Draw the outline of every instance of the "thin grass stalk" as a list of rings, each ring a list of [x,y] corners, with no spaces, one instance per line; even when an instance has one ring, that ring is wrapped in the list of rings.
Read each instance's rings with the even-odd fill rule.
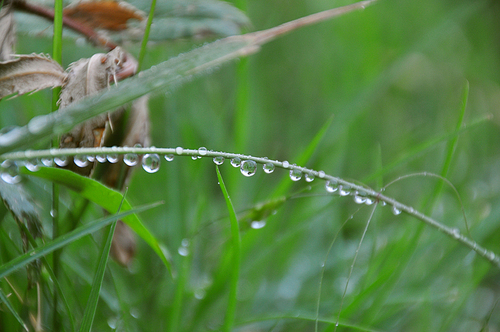
[[[154,15],[156,4],[156,0],[152,0],[150,9],[147,22],[146,25],[143,38],[141,43],[141,47],[138,59],[138,63],[137,72],[140,72],[143,62],[145,54],[147,49],[147,45],[151,28],[152,22]]]

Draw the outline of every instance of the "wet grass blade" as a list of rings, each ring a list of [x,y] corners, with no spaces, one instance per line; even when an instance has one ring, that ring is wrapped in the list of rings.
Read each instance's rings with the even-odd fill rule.
[[[98,182],[92,179],[84,177],[70,171],[62,169],[42,167],[37,172],[31,172],[26,169],[21,170],[22,173],[49,180],[55,183],[63,185],[102,207],[110,213],[114,213],[118,208],[124,196],[119,192],[109,188]],[[171,260],[171,256],[166,247],[160,244],[158,240],[154,237],[135,214],[131,214],[122,220],[128,225],[156,252],[167,268],[172,276],[173,274]],[[131,204],[126,200],[124,200],[122,210],[126,211],[131,209]]]

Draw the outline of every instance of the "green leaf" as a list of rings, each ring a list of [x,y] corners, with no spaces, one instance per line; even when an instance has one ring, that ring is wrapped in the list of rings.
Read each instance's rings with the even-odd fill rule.
[[[5,295],[2,289],[0,287],[0,303],[2,303],[3,302],[9,311],[15,318],[24,329],[25,331],[29,331],[28,327],[26,325],[23,321],[21,317],[19,315],[15,310],[12,305],[8,299]]]
[[[229,296],[224,323],[223,330],[228,332],[232,330],[235,315],[237,299],[237,292],[240,269],[241,261],[241,241],[238,222],[236,214],[218,167],[216,167],[217,175],[220,187],[226,202],[230,220],[231,227],[232,247],[233,256],[232,269],[230,277],[230,285]]]
[[[41,167],[38,171],[32,172],[22,167],[21,173],[49,180],[55,183],[63,185],[76,192],[83,197],[99,205],[110,213],[114,213],[118,208],[124,196],[119,192],[109,188],[94,180],[77,174],[67,170],[55,168]],[[168,269],[171,275],[173,275],[171,260],[171,256],[167,248],[159,243],[159,242],[149,231],[143,224],[136,214],[131,214],[122,220],[132,228],[158,255]],[[130,203],[125,199],[121,210],[126,211],[131,209]]]
[[[0,278],[3,278],[12,272],[21,268],[35,260],[69,244],[82,237],[97,231],[114,221],[124,218],[137,212],[144,211],[162,203],[155,203],[140,207],[118,214],[97,220],[84,225],[56,239],[49,242],[42,246],[33,249],[19,256],[7,263],[0,266]]]

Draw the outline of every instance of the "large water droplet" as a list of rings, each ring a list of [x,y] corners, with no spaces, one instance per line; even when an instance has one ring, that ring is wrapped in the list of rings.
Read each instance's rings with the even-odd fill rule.
[[[158,154],[147,154],[143,156],[142,164],[143,168],[146,172],[150,173],[154,173],[158,171],[160,167],[160,158]]]
[[[233,158],[231,161],[231,165],[234,167],[240,167],[242,160],[241,162],[241,158],[237,157]]]
[[[124,157],[123,161],[126,165],[131,167],[137,165],[139,161],[139,157],[137,154],[133,153],[127,153],[129,154],[125,154]]]
[[[357,194],[355,194],[354,197],[354,202],[357,204],[362,204],[366,203],[367,198],[361,195]]]
[[[118,162],[119,158],[118,154],[108,154],[106,157],[107,161],[111,163],[115,163]]]
[[[242,162],[240,166],[240,170],[243,175],[248,177],[252,176],[256,173],[257,167],[257,163],[254,161],[250,160],[246,160]]]
[[[310,182],[314,181],[315,177],[314,174],[306,173],[305,174],[305,178],[306,182]]]
[[[21,177],[18,173],[18,167],[15,163],[10,161],[11,160],[5,160],[1,165],[0,174],[0,178],[5,182],[9,184],[15,184],[20,182],[21,181]]]
[[[44,166],[49,167],[51,167],[53,164],[53,159],[51,158],[41,158],[41,162]]]
[[[76,166],[80,167],[84,167],[88,165],[88,161],[87,156],[83,155],[76,155],[74,158],[74,162]]]
[[[95,160],[96,159],[95,156],[91,155],[88,155],[87,158],[88,162],[93,163]]]
[[[367,197],[365,203],[365,205],[370,205],[374,204],[375,200],[373,198],[369,197]]]
[[[104,155],[96,155],[95,159],[100,163],[103,163],[107,161],[107,157]]]
[[[274,164],[269,162],[269,163],[264,164],[263,167],[264,172],[268,174],[272,173],[275,169],[275,165]]]
[[[54,157],[54,162],[57,166],[62,167],[63,167],[67,166],[68,162],[68,158],[65,156]]]
[[[176,154],[181,155],[182,155],[183,151],[183,148],[181,147],[177,147],[175,150]]]
[[[252,221],[251,224],[251,228],[256,229],[260,229],[264,227],[265,227],[266,223],[265,219],[260,221]]]
[[[202,156],[208,155],[207,154],[208,151],[206,147],[201,147],[198,149],[198,153]]]
[[[220,156],[217,156],[213,158],[213,162],[217,165],[222,165],[224,162],[224,157]]]
[[[339,186],[337,182],[336,181],[332,181],[328,180],[325,185],[325,188],[327,192],[332,193],[337,191]]]
[[[398,215],[401,214],[402,211],[395,206],[392,206],[392,212],[394,215]]]
[[[31,160],[27,160],[24,165],[29,171],[34,172],[38,171],[39,170],[39,166],[37,160],[35,159]]]
[[[165,160],[169,162],[174,160],[174,154],[168,154],[164,156]]]
[[[302,177],[302,172],[300,170],[296,169],[291,169],[289,175],[291,180],[294,181],[299,181]]]

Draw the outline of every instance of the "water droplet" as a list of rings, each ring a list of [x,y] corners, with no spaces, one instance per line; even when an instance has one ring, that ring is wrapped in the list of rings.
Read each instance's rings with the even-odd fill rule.
[[[139,157],[137,154],[131,153],[127,153],[129,154],[125,154],[124,157],[123,161],[126,165],[131,167],[137,165],[139,161]]]
[[[107,161],[107,159],[105,155],[96,155],[95,159],[96,157],[96,159],[99,163],[103,163]]]
[[[384,201],[380,201],[379,205],[380,204],[381,206],[385,206],[388,204]]]
[[[57,215],[57,211],[53,209],[51,209],[49,213],[52,218],[55,218]]]
[[[266,223],[265,219],[260,221],[252,221],[251,224],[251,228],[256,229],[260,229],[264,227],[265,227]]]
[[[21,181],[21,177],[18,173],[18,167],[15,163],[10,161],[11,160],[6,160],[1,164],[0,177],[5,183],[11,184],[15,184],[20,182]]]
[[[88,161],[87,156],[83,155],[76,155],[74,158],[74,162],[76,166],[80,167],[84,167],[88,165]]]
[[[291,169],[289,175],[291,180],[294,181],[299,181],[302,177],[302,172],[298,169]]]
[[[357,204],[362,204],[366,203],[367,198],[362,196],[358,194],[355,194],[354,197],[354,202]]]
[[[319,179],[320,178],[324,178],[326,174],[325,173],[324,171],[319,171],[318,174]]]
[[[197,160],[198,158],[198,156],[196,155],[194,155],[192,156],[191,157],[192,160]]]
[[[290,164],[289,162],[285,160],[285,161],[282,162],[282,166],[283,168],[287,168],[291,165]]]
[[[392,206],[392,212],[394,215],[398,215],[401,214],[402,211],[397,208],[396,206]]]
[[[310,182],[314,181],[315,178],[314,174],[309,173],[305,173],[305,180],[306,182]]]
[[[213,158],[213,162],[217,165],[222,165],[224,162],[224,157],[220,156],[217,156]]]
[[[342,196],[347,196],[351,193],[350,191],[350,187],[346,185],[339,185],[339,195]]]
[[[49,167],[51,167],[53,164],[53,159],[49,158],[41,158],[41,162],[44,166]]]
[[[370,197],[367,197],[365,203],[365,205],[370,205],[374,204],[375,200]]]
[[[327,192],[332,193],[337,191],[339,186],[338,187],[338,183],[336,181],[332,181],[328,180],[325,185],[325,188]]]
[[[253,176],[256,172],[257,168],[257,165],[255,161],[250,160],[246,160],[242,162],[240,166],[240,170],[243,175],[247,177]]]
[[[39,166],[36,160],[28,160],[25,162],[25,166],[29,171],[34,172],[35,172],[39,170]]]
[[[143,168],[146,172],[150,173],[154,173],[158,171],[160,167],[160,159],[158,154],[147,154],[143,156],[142,164]]]
[[[184,238],[181,242],[181,245],[186,247],[190,245],[190,242],[188,238]]]
[[[275,165],[272,163],[267,163],[263,165],[263,169],[265,173],[269,174],[273,172],[275,169]]]
[[[114,330],[115,328],[116,330],[117,324],[118,319],[114,317],[110,317],[112,318],[109,318],[107,322],[109,327]]]
[[[131,308],[130,311],[130,315],[134,318],[138,319],[140,316],[140,311],[136,308]]]
[[[496,257],[495,253],[491,252],[489,252],[488,255],[489,259],[492,261],[496,259]]]
[[[189,251],[188,248],[184,247],[185,246],[180,246],[178,249],[178,251],[179,255],[184,256],[184,257],[189,255]]]
[[[453,237],[458,239],[461,236],[460,231],[458,228],[453,228],[452,231]]]
[[[183,148],[181,147],[177,147],[175,150],[176,154],[178,155],[182,155],[183,151]]]
[[[201,147],[198,149],[198,153],[202,156],[208,155],[207,154],[208,151],[206,147]]]
[[[169,162],[174,160],[174,154],[168,154],[164,156],[165,160]]]
[[[118,162],[119,156],[118,158],[118,154],[108,154],[106,157],[107,161],[111,163],[115,163]]]
[[[233,158],[231,161],[231,165],[234,167],[240,167],[242,160],[241,162],[241,158],[237,157]]]
[[[194,295],[196,299],[201,300],[205,297],[206,293],[207,292],[203,289],[197,289],[196,291],[195,289]]]
[[[96,160],[95,156],[91,155],[88,155],[87,158],[88,162],[92,163]]]
[[[54,162],[57,166],[62,167],[67,166],[68,162],[68,158],[65,156],[60,156],[55,158],[54,157]]]

